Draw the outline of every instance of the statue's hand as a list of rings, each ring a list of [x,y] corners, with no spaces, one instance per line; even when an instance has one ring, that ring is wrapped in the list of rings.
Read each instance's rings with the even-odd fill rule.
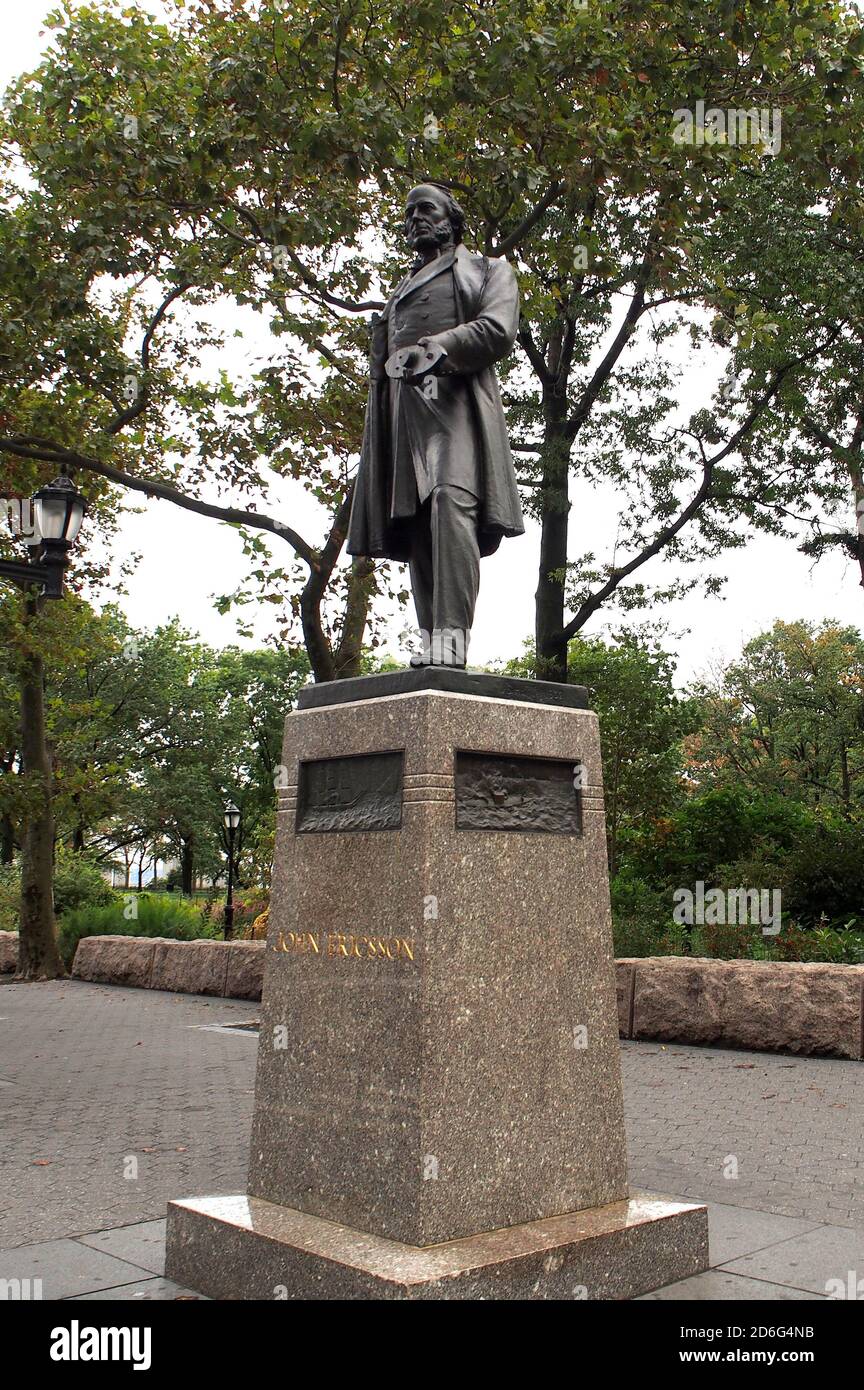
[[[400,349],[389,357],[384,367],[388,376],[405,381],[407,384],[420,385],[428,374],[437,375],[447,355],[445,350],[422,339],[418,345]]]
[[[419,340],[419,346],[423,352],[420,365],[416,370],[417,379],[421,379],[430,373],[436,375],[440,374],[447,357],[446,350],[424,337]]]

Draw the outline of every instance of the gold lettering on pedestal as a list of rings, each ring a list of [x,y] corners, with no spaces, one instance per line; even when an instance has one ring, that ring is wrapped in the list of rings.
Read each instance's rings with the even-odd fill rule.
[[[320,954],[319,935],[310,932],[306,933],[296,933],[292,932],[284,933],[280,930],[277,943],[275,949],[287,953],[305,953],[310,952],[314,954]]]
[[[382,959],[393,960],[399,959],[415,961],[415,939],[395,936],[383,937],[372,937],[347,933],[332,932],[327,934],[326,955],[331,958],[339,958],[366,960]],[[274,950],[291,954],[321,954],[320,933],[304,933],[284,932],[280,930]]]
[[[342,957],[360,959],[394,959],[401,958],[414,961],[414,939],[407,939],[394,936],[381,938],[375,938],[359,935],[336,933],[329,933],[327,941],[327,955],[333,957]]]

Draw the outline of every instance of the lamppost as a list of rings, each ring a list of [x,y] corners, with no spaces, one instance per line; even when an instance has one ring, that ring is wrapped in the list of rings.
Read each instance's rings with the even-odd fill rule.
[[[65,973],[58,946],[53,898],[54,843],[55,831],[52,800],[52,769],[46,741],[44,661],[37,645],[26,643],[20,659],[20,748],[22,772],[32,788],[32,801],[22,824],[21,853],[21,898],[18,973],[25,978],[54,978]],[[86,503],[66,474],[40,489],[30,501],[29,526],[19,526],[18,531],[27,531],[28,561],[0,560],[0,578],[10,580],[24,592],[24,611],[28,623],[39,615],[44,600],[62,598],[68,553],[79,532]]]
[[[234,844],[236,832],[240,824],[241,814],[239,809],[233,802],[229,802],[224,811],[223,821],[228,837],[228,876],[223,938],[226,941],[231,939],[233,934],[233,920],[234,916],[233,897]]]
[[[42,488],[32,498],[33,539],[27,543],[30,557],[27,561],[0,560],[0,577],[7,578],[26,591],[35,586],[41,586],[41,595],[50,598],[62,598],[64,577],[69,549],[77,537],[86,507],[85,499],[76,489],[69,477],[64,474]]]

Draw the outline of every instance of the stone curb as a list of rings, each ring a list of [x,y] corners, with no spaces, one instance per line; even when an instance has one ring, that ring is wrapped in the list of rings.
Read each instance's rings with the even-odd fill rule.
[[[724,961],[703,958],[659,957],[623,959],[616,961],[620,1036],[629,1039],[650,1039],[689,1044],[702,1044],[861,1060],[864,1056],[864,966],[788,962]]]
[[[720,1046],[864,1060],[864,967],[818,963],[731,961],[677,957],[622,958],[616,961],[619,1033],[622,1038]],[[261,1000],[266,941],[177,941],[172,939],[119,936],[82,937],[76,951],[72,973],[78,979],[121,986]],[[17,933],[0,932],[0,973],[14,972],[17,964]]]
[[[92,982],[162,990],[167,992],[211,995],[258,1000],[261,996],[266,941],[225,941],[207,940],[181,941],[170,939],[103,935],[81,938],[77,947],[72,970],[73,977]]]
[[[12,973],[17,969],[18,951],[18,933],[3,931],[0,935],[0,973]]]

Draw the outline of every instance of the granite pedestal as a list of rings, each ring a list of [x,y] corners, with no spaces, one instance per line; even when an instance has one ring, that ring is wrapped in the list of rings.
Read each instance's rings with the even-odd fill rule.
[[[423,670],[314,688],[286,724],[247,1196],[186,1199],[169,1205],[167,1274],[216,1298],[626,1298],[699,1271],[708,1265],[705,1208],[628,1195],[597,721],[579,688],[553,686],[554,703],[543,703],[543,684]]]

